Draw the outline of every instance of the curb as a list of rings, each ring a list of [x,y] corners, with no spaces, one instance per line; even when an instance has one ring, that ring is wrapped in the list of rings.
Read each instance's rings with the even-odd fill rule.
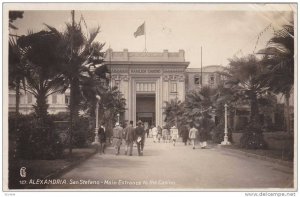
[[[41,180],[49,179],[53,179],[57,178],[63,174],[71,170],[75,167],[88,159],[97,153],[96,149],[95,151],[89,154],[88,154],[80,159],[65,166],[59,169],[58,169],[50,174],[40,179],[43,179]],[[44,185],[40,188],[28,187],[23,188],[26,189],[39,189],[44,188],[48,185]]]
[[[220,149],[234,153],[242,154],[248,157],[250,157],[262,160],[268,161],[281,165],[291,168],[295,167],[294,166],[294,163],[290,161],[286,161],[269,157],[255,154],[254,153],[250,153],[240,150],[233,149],[227,148],[225,148],[221,145],[216,146]]]

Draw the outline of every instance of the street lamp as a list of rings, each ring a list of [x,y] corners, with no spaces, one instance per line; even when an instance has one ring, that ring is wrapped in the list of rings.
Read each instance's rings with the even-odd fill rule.
[[[227,120],[227,109],[228,105],[226,104],[224,105],[225,109],[225,122],[224,135],[225,133],[224,137],[224,141],[222,143],[221,141],[221,145],[230,145],[231,144],[228,140],[228,135]]]
[[[95,133],[95,138],[93,143],[91,144],[94,145],[98,145],[101,143],[99,143],[98,128],[99,128],[98,125],[98,117],[99,103],[101,99],[102,98],[98,95],[96,95],[97,102],[96,103],[96,111],[95,109],[96,118]]]

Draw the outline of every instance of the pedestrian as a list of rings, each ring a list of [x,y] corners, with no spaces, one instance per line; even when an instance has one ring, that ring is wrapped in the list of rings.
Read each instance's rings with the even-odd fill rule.
[[[185,145],[186,147],[187,143],[189,136],[189,131],[187,126],[185,125],[183,125],[180,130],[181,130],[181,134],[183,142]]]
[[[119,155],[120,153],[120,148],[122,143],[123,129],[118,122],[115,125],[114,129],[113,130],[113,146],[115,147],[116,151],[116,155]]]
[[[207,138],[207,134],[204,129],[205,128],[201,127],[199,135],[199,140],[201,149],[202,149],[206,148],[207,144],[207,140],[206,142]]]
[[[173,146],[175,146],[176,141],[178,138],[178,130],[176,126],[171,127],[171,130],[170,130],[173,143]]]
[[[105,128],[103,124],[102,123],[98,130],[98,136],[100,145],[99,148],[99,154],[103,154],[101,153],[105,154],[106,137],[106,135]]]
[[[126,128],[125,135],[125,139],[124,137],[126,145],[125,155],[127,155],[128,151],[129,148],[129,156],[132,156],[133,142],[134,144],[135,136],[135,129],[133,127],[133,121],[130,121],[130,123]]]
[[[166,126],[167,131],[166,134],[167,143],[170,143],[171,141],[171,136],[169,128]]]
[[[149,137],[149,131],[150,131],[149,127],[147,127],[146,131],[146,135],[148,139]]]
[[[162,129],[158,124],[157,129],[157,136],[158,142],[159,144],[162,137]]]
[[[189,132],[189,137],[192,142],[193,149],[195,149],[195,141],[197,137],[198,133],[198,131],[195,127],[195,125],[190,126],[192,127]]]
[[[139,156],[143,156],[144,145],[145,139],[145,131],[143,127],[143,124],[141,120],[139,120],[137,124],[138,124],[137,128],[135,130],[136,141],[137,145],[138,153]]]
[[[151,131],[152,131],[153,141],[155,144],[157,142],[157,138],[158,132],[157,127],[156,129],[155,125],[153,125]]]
[[[163,126],[162,134],[163,142],[166,143],[167,143],[168,139],[169,141],[168,136],[168,130],[166,126]]]

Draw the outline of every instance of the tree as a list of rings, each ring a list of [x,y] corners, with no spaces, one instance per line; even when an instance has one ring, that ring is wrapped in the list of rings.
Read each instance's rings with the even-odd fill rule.
[[[14,29],[14,30],[18,29],[14,24],[13,26],[13,22],[19,18],[23,18],[24,11],[9,11],[9,27],[10,29]]]
[[[10,34],[9,43],[9,87],[13,89],[15,89],[16,95],[16,114],[19,114],[20,93],[20,88],[23,84],[23,90],[25,86],[24,64],[21,63],[22,55],[22,54],[19,49],[17,42],[18,37]],[[13,29],[15,30],[18,28],[12,24],[14,21],[19,18],[23,18],[23,11],[10,11],[9,14],[9,29]]]
[[[286,111],[285,115],[286,125],[287,132],[290,132],[290,105],[289,101],[291,93],[293,92],[294,82],[294,26],[293,21],[290,24],[284,25],[282,29],[275,32],[274,37],[270,39],[268,43],[266,48],[259,51],[258,53],[263,55],[262,63],[265,67],[265,71],[261,75],[262,82],[272,91],[277,94],[282,93],[285,97],[285,101]]]
[[[113,120],[115,123],[116,121],[117,114],[120,114],[126,111],[125,110],[126,101],[122,96],[121,92],[119,91],[117,87],[113,87],[112,89],[107,89],[109,90],[103,93],[105,94],[102,94],[102,99],[100,105],[100,110],[107,111],[109,111],[109,113],[103,115],[103,121],[106,121]]]
[[[22,89],[26,90],[25,85],[25,74],[26,66],[27,65],[22,62],[22,52],[20,51],[20,47],[17,43],[17,39],[16,39],[12,37],[10,38],[9,39],[9,87],[15,90],[16,96],[16,114],[19,114],[20,96],[20,89]]]
[[[165,118],[164,120],[167,124],[168,127],[174,126],[179,127],[179,126],[184,124],[182,117],[184,108],[183,109],[184,105],[180,100],[174,99],[173,99],[169,102],[165,101],[165,106],[163,114],[165,114]]]
[[[267,90],[261,82],[259,78],[259,74],[261,73],[263,69],[258,59],[253,55],[248,55],[250,56],[240,58],[236,58],[230,59],[229,67],[226,71],[227,81],[225,82],[225,86],[233,90],[236,98],[241,101],[245,101],[249,102],[250,108],[250,122],[257,122],[259,113],[259,99],[263,98],[263,97]]]
[[[184,114],[183,116],[187,118],[186,122],[189,123],[193,123],[199,125],[200,125],[203,120],[203,118],[210,118],[210,117],[209,113],[213,106],[212,96],[215,94],[215,90],[210,88],[211,87],[204,86],[200,91],[198,90],[192,91],[187,94],[186,99],[184,105]]]
[[[79,114],[80,107],[80,103],[83,99],[82,90],[82,85],[86,79],[85,74],[91,66],[94,66],[103,62],[104,53],[101,51],[104,45],[98,42],[94,41],[96,37],[100,31],[100,27],[87,32],[88,36],[85,36],[80,23],[75,23],[75,12],[73,11],[71,12],[72,18],[72,23],[66,23],[66,30],[62,33],[53,27],[46,25],[48,28],[60,38],[60,46],[57,53],[61,62],[62,73],[65,78],[65,85],[70,88],[70,105],[69,103],[70,114],[69,153],[72,154],[72,135],[73,131],[76,127],[77,122]]]
[[[55,92],[62,91],[63,87],[63,77],[60,73],[59,63],[56,57],[56,52],[58,45],[58,39],[55,35],[50,32],[45,31],[41,31],[37,33],[31,33],[26,36],[21,36],[18,40],[19,52],[22,53],[22,58],[23,66],[20,70],[22,71],[21,76],[25,76],[26,80],[25,86],[27,91],[32,94],[33,94],[36,99],[36,104],[34,105],[34,109],[36,114],[42,121],[46,118],[48,106],[47,101],[47,97]]]

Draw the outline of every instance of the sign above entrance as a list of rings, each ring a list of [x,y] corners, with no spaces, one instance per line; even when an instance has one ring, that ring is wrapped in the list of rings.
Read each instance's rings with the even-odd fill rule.
[[[159,69],[132,69],[131,68],[130,73],[137,74],[143,74],[147,73],[154,74],[161,73],[161,70]]]

